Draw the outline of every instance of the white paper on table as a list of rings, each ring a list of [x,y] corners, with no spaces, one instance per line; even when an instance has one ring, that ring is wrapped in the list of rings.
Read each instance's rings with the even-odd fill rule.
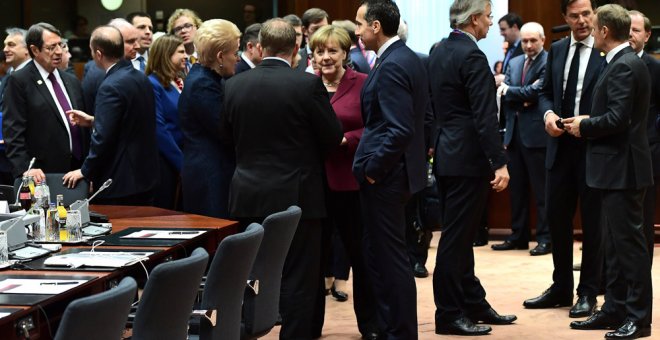
[[[57,255],[47,258],[44,262],[45,265],[50,266],[62,266],[76,268],[85,266],[92,267],[102,267],[117,268],[130,265],[146,259],[154,252],[113,252],[95,251],[93,252],[83,252]]]
[[[141,230],[124,236],[121,236],[121,238],[127,238],[150,239],[191,239],[202,234],[207,231],[193,230]]]
[[[6,317],[7,316],[11,314],[12,313],[4,312],[0,312],[0,318]]]
[[[88,281],[84,279],[19,279],[11,278],[0,281],[0,293],[9,294],[41,294],[52,295],[64,292],[78,286]]]
[[[4,213],[5,214],[10,212],[7,201],[0,201],[0,213]],[[2,317],[1,315],[0,317]]]

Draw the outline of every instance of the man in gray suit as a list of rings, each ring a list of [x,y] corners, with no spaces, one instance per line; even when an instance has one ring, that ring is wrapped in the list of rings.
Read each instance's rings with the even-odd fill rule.
[[[572,322],[570,327],[578,329],[617,329],[606,334],[605,339],[633,339],[651,335],[650,321],[652,302],[652,287],[650,261],[643,231],[643,203],[646,190],[653,182],[650,151],[646,131],[651,85],[651,80],[646,65],[634,52],[628,42],[631,20],[626,10],[618,5],[607,5],[597,8],[594,23],[595,46],[605,52],[607,64],[594,88],[591,114],[567,118],[564,122],[567,131],[577,137],[587,138],[586,179],[587,185],[597,191],[601,199],[601,218],[604,231],[608,282],[604,306],[585,321]]]
[[[530,251],[530,255],[544,255],[550,253],[551,247],[549,229],[546,219],[545,202],[545,173],[544,162],[546,155],[546,139],[544,131],[543,114],[538,104],[538,98],[545,74],[547,52],[542,48],[545,40],[543,27],[534,21],[522,26],[520,33],[524,55],[513,57],[506,71],[504,83],[497,90],[502,96],[503,110],[506,114],[506,132],[504,138],[504,144],[507,148],[511,178],[509,185],[511,197],[512,234],[501,244],[492,245],[493,250],[528,249],[530,218],[529,196],[530,186],[535,195],[537,211],[536,234],[537,246]]]

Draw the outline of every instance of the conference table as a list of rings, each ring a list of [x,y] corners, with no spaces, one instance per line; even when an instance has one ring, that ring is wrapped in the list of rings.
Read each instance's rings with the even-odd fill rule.
[[[237,222],[151,207],[91,205],[91,210],[106,215],[112,224],[112,235],[137,228],[151,228],[180,230],[191,229],[206,231],[188,240],[177,240],[175,244],[169,246],[119,245],[99,245],[94,249],[109,251],[120,249],[125,251],[146,249],[155,252],[142,265],[138,263],[125,267],[103,270],[64,269],[44,270],[34,263],[43,263],[43,258],[23,264],[22,269],[12,269],[0,270],[0,281],[8,278],[15,279],[25,278],[50,280],[65,279],[79,280],[83,283],[62,293],[51,295],[31,295],[5,294],[0,291],[0,339],[6,340],[15,339],[35,339],[52,339],[55,335],[58,324],[67,305],[75,299],[104,291],[115,286],[126,276],[132,276],[141,286],[146,280],[145,270],[149,271],[160,263],[185,257],[198,247],[206,248],[212,258],[219,243],[224,237],[236,233],[238,226]],[[88,244],[63,246],[61,252],[85,250],[92,247]]]

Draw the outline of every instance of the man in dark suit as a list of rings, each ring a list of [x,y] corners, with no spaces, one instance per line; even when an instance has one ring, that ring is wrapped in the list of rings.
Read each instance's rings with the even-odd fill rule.
[[[600,286],[603,264],[602,237],[600,226],[599,199],[596,192],[586,185],[585,172],[586,161],[585,152],[586,144],[584,140],[573,137],[557,126],[558,119],[591,113],[593,87],[601,70],[603,58],[600,51],[593,47],[592,29],[593,3],[589,0],[563,0],[562,11],[566,22],[571,29],[571,37],[554,42],[548,54],[544,84],[539,99],[539,108],[544,114],[545,129],[548,134],[546,157],[546,209],[551,238],[554,269],[552,286],[539,296],[523,302],[526,308],[552,308],[573,305],[573,220],[579,198],[583,234],[582,261],[579,284],[577,288],[578,299],[569,312],[570,317],[588,316],[593,312]]]
[[[573,136],[588,138],[586,176],[589,187],[596,189],[601,197],[603,226],[605,234],[605,245],[608,283],[605,302],[601,309],[585,321],[572,322],[570,327],[580,329],[617,329],[606,334],[605,339],[631,339],[650,336],[652,297],[651,266],[643,230],[644,218],[643,200],[647,188],[653,184],[651,157],[646,131],[651,85],[648,69],[628,43],[631,19],[627,11],[619,5],[605,5],[598,8],[594,20],[594,29],[595,46],[606,53],[607,65],[595,85],[591,115],[582,115],[566,119],[565,127]]]
[[[7,28],[7,36],[4,41],[4,47],[3,52],[5,56],[5,63],[9,68],[6,75],[0,83],[0,129],[1,125],[2,113],[4,105],[4,95],[8,79],[11,74],[21,69],[29,63],[31,59],[29,53],[25,39],[27,31],[20,28]],[[12,165],[5,153],[5,145],[3,142],[0,146],[0,184],[10,185],[13,186],[14,182],[14,177],[12,173]]]
[[[651,21],[642,13],[634,10],[629,12],[631,18],[630,45],[646,64],[650,74],[652,83],[648,117],[647,124],[647,133],[652,159],[654,179],[654,184],[647,189],[644,202],[644,230],[651,263],[653,263],[654,237],[654,228],[656,197],[656,189],[660,183],[660,135],[655,123],[660,114],[660,61],[642,50],[647,42],[651,35]]]
[[[99,67],[94,60],[91,60],[84,65],[84,74],[82,82],[83,95],[86,109],[89,114],[94,115],[95,101],[98,89],[106,75],[104,70]],[[117,18],[110,21],[108,25],[112,26],[118,29],[122,35],[124,46],[124,58],[130,61],[135,58],[140,47],[139,43],[140,31],[123,18]],[[139,70],[139,66],[133,63],[133,67]]]
[[[551,249],[549,229],[546,221],[545,202],[545,172],[544,163],[546,155],[546,139],[543,123],[543,112],[539,110],[538,99],[545,73],[547,53],[543,48],[545,39],[543,27],[539,23],[531,22],[522,26],[520,34],[525,55],[513,58],[506,72],[506,79],[498,90],[501,94],[503,110],[506,114],[506,130],[504,141],[509,159],[508,167],[511,173],[510,189],[512,234],[501,244],[492,245],[493,250],[528,249],[530,218],[529,198],[530,186],[535,196],[537,210],[536,233],[537,246],[530,251],[530,255],[542,255],[550,253]]]
[[[378,62],[370,72],[361,93],[362,113],[365,128],[356,153],[352,171],[360,186],[360,199],[363,213],[365,262],[369,272],[385,339],[417,339],[416,287],[406,248],[406,233],[405,206],[411,195],[425,187],[424,114],[428,100],[428,82],[423,65],[418,56],[401,41],[397,35],[400,18],[399,9],[393,1],[372,1],[362,1],[356,15],[356,34],[364,43],[367,49],[378,52]]]
[[[323,155],[341,143],[343,132],[328,99],[327,92],[319,77],[298,72],[291,68],[291,62],[298,51],[293,27],[282,19],[271,19],[262,25],[260,42],[264,58],[255,69],[234,76],[225,84],[225,112],[222,118],[222,134],[233,142],[236,153],[236,168],[230,185],[229,202],[230,217],[240,220],[244,226],[251,222],[262,222],[267,215],[284,210],[293,204],[302,208],[302,216],[285,262],[282,279],[280,312],[282,317],[281,339],[311,339],[313,314],[320,281],[321,218],[326,217],[323,177]],[[259,101],[254,101],[254,93],[260,93]]]
[[[521,44],[521,35],[520,31],[523,25],[522,18],[515,13],[508,13],[499,19],[498,23],[500,30],[500,34],[504,39],[507,44],[502,66],[502,74],[495,76],[497,86],[499,86],[504,79],[505,74],[511,60],[516,57],[524,54],[523,48]]]
[[[46,179],[44,173],[63,173],[79,167],[87,154],[88,130],[72,125],[67,116],[66,112],[71,109],[83,109],[83,104],[81,84],[73,75],[58,70],[63,55],[61,33],[49,23],[39,23],[31,26],[26,35],[26,43],[32,60],[25,67],[11,75],[7,81],[4,97],[3,135],[6,145],[6,153],[13,166],[13,176],[32,175],[38,183]],[[35,160],[33,169],[25,173],[33,156]]]
[[[235,68],[235,74],[237,74],[252,69],[261,62],[261,53],[258,47],[259,33],[262,25],[259,23],[255,23],[246,28],[242,37],[242,52],[240,59]]]
[[[499,315],[486,300],[486,293],[474,272],[474,258],[472,243],[486,205],[490,185],[498,193],[507,187],[509,180],[507,161],[498,130],[495,85],[486,57],[476,44],[478,40],[485,38],[492,23],[491,3],[478,0],[455,0],[450,9],[450,21],[453,31],[446,40],[434,49],[430,57],[429,75],[438,124],[440,131],[436,142],[434,165],[442,209],[443,232],[439,243],[433,279],[434,298],[436,307],[435,330],[437,334],[482,335],[490,332],[492,327],[476,324],[480,322],[487,324],[509,324],[517,320],[515,315]]]
[[[113,179],[113,184],[97,197],[96,202],[100,204],[131,205],[153,205],[152,191],[158,182],[158,152],[155,133],[155,104],[151,84],[143,73],[133,68],[132,63],[124,58],[124,46],[120,31],[113,26],[101,26],[92,33],[90,47],[95,61],[107,74],[98,90],[96,99],[95,116],[91,117],[77,110],[73,110],[71,114],[78,122],[80,117],[86,118],[86,122],[93,123],[94,130],[92,136],[89,154],[79,170],[71,171],[64,176],[64,184],[71,186],[81,179],[87,177],[97,188],[108,179]]]
[[[296,69],[302,71],[313,72],[311,67],[312,65],[312,51],[309,49],[308,42],[313,33],[321,27],[329,24],[329,15],[323,9],[317,8],[310,8],[303,13],[302,20],[302,24],[303,40],[305,41],[305,45],[300,47],[299,54],[301,58]]]

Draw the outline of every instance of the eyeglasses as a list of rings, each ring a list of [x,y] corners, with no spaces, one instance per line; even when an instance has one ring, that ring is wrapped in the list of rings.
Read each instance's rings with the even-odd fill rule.
[[[46,46],[43,46],[43,49],[49,53],[51,53],[56,50],[57,47],[59,47],[62,49],[63,49],[67,46],[66,43],[62,42],[59,42],[54,44]]]
[[[194,27],[195,26],[191,23],[185,23],[187,24],[182,24],[184,25],[174,27],[172,30],[174,34],[177,34],[185,30],[188,31]]]

